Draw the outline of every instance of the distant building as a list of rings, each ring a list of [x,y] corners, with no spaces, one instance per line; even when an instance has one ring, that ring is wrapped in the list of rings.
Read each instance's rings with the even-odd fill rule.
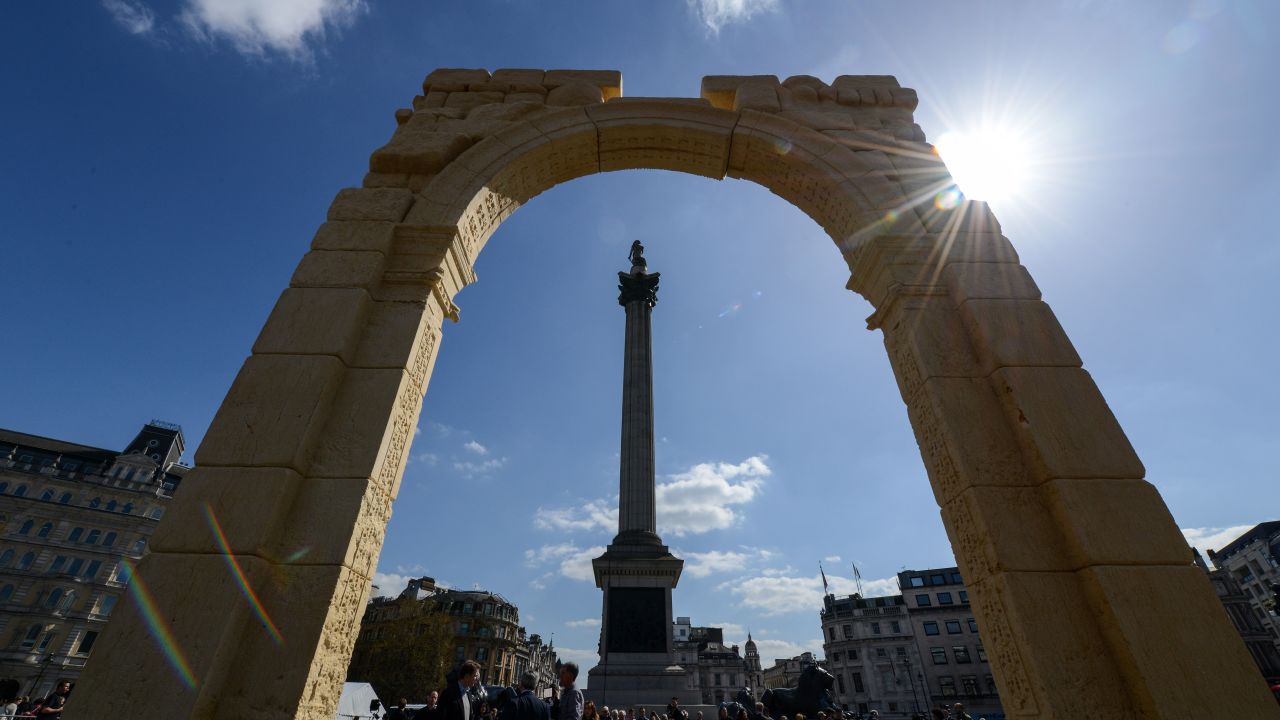
[[[556,662],[553,648],[542,645],[541,636],[526,637],[524,628],[519,626],[519,609],[500,595],[483,590],[465,591],[437,587],[433,578],[424,577],[410,580],[405,589],[397,597],[374,597],[367,606],[351,661],[351,677],[358,677],[371,656],[378,651],[385,637],[402,637],[389,626],[397,623],[416,622],[413,605],[431,603],[450,616],[453,631],[447,663],[455,667],[469,658],[481,665],[481,682],[487,685],[509,686],[516,684],[521,665],[535,672],[548,688],[554,680]]]
[[[921,570],[909,570],[898,573],[898,581],[910,620],[920,660],[916,667],[923,670],[923,686],[930,707],[942,704],[964,703],[967,712],[975,718],[1003,714],[995,682],[969,601],[967,589],[957,567]]]
[[[1193,548],[1195,562],[1207,575],[1227,614],[1265,679],[1272,685],[1280,683],[1280,653],[1274,643],[1275,638],[1267,626],[1262,624],[1250,603],[1250,596],[1246,594],[1230,571],[1223,569],[1210,569],[1198,551]]]
[[[759,695],[757,688],[763,679],[755,644],[748,634],[747,657],[742,656],[737,645],[728,646],[724,644],[722,628],[692,626],[690,617],[678,617],[673,624],[673,637],[676,661],[686,672],[686,689],[698,695],[702,704],[717,704],[732,699],[743,687],[749,687]]]
[[[1276,647],[1280,649],[1280,610],[1277,606],[1277,588],[1280,584],[1280,521],[1269,521],[1257,525],[1216,552],[1212,549],[1208,551],[1209,558],[1215,567],[1229,572],[1247,595],[1256,619],[1267,628]]]
[[[768,688],[793,688],[797,686],[799,678],[805,668],[812,666],[826,667],[825,663],[810,652],[805,652],[800,655],[786,659],[776,659],[773,665],[762,670],[763,687]],[[757,699],[763,695],[763,691],[756,691]]]
[[[920,673],[921,663],[913,637],[913,630],[901,595],[865,598],[857,594],[839,598],[828,593],[825,598],[821,617],[826,665],[835,678],[833,693],[836,704],[844,709],[865,714],[874,709],[884,718],[905,717],[913,712],[928,711],[927,699]]]
[[[22,694],[46,696],[60,680],[75,682],[90,656],[96,641],[125,590],[132,565],[146,554],[149,540],[188,467],[180,464],[185,441],[179,426],[156,421],[146,424],[122,452],[0,429],[0,622],[0,679],[17,679]]]
[[[539,691],[549,689],[557,684],[559,663],[552,641],[545,643],[540,635],[536,633],[523,638],[524,628],[519,628],[523,640],[516,648],[515,678],[518,680],[525,671],[533,672],[536,678]]]

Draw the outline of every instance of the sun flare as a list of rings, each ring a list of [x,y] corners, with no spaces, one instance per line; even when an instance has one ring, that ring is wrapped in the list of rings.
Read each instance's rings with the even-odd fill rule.
[[[999,204],[1015,198],[1025,189],[1030,161],[1030,153],[1026,142],[1020,134],[1005,129],[985,128],[973,132],[953,131],[944,133],[936,143],[938,153],[950,171],[959,189],[966,198]]]

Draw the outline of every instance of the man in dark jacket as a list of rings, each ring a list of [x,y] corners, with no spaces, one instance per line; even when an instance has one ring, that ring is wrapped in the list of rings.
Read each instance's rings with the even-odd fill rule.
[[[544,701],[533,694],[537,681],[536,675],[531,672],[524,672],[519,679],[519,692],[516,697],[508,701],[501,709],[501,720],[550,720],[548,705]]]
[[[438,709],[436,715],[439,720],[473,720],[472,707],[472,701],[469,691],[479,679],[480,667],[476,662],[468,660],[463,663],[458,672],[457,681],[448,684],[440,694]]]

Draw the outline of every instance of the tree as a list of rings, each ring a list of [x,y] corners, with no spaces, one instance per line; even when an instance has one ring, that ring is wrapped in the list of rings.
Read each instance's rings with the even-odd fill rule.
[[[368,641],[361,637],[348,672],[348,681],[369,682],[384,702],[393,703],[403,697],[412,702],[425,702],[428,693],[444,687],[446,666],[453,634],[450,619],[430,600],[405,599],[400,602],[399,611],[395,617],[366,625]]]

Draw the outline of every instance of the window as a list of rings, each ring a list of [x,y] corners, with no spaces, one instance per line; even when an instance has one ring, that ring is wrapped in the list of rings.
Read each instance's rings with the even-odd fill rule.
[[[19,561],[16,567],[20,570],[25,570],[29,568],[34,561],[36,555],[32,552],[26,552]]]
[[[877,635],[881,634],[881,626],[879,622],[872,622],[871,625],[872,632]]]
[[[16,587],[12,584],[7,584],[0,589],[0,602],[8,602],[12,597]]]
[[[88,506],[95,509],[101,506],[101,497],[95,497],[90,501]]]
[[[133,509],[132,503],[126,503],[123,507],[121,512],[125,514],[131,514]]]
[[[25,497],[27,490],[27,486],[21,485],[16,488],[14,492],[14,496],[19,497]]]
[[[34,522],[31,520],[27,520],[21,527],[18,534],[24,535],[28,535],[34,526]]]
[[[12,561],[15,554],[15,550],[9,549],[0,554],[0,567],[7,567]]]
[[[59,504],[69,504],[73,498],[72,494],[69,492],[64,492],[59,499]],[[96,632],[95,635],[96,638]]]
[[[929,621],[922,624],[926,635],[934,636],[939,634],[939,627],[937,621]]]
[[[938,665],[943,664],[947,664],[948,660],[944,648],[938,647],[933,647],[930,651],[932,656],[933,664]]]
[[[43,501],[51,501],[54,495],[54,491],[51,489],[46,489],[42,494],[40,498]]]
[[[53,524],[51,522],[47,522],[42,525],[40,529],[37,533],[37,536],[43,538],[47,538],[51,532],[53,528]]]
[[[82,577],[86,579],[94,579],[97,575],[101,568],[101,561],[97,560],[93,560],[88,565]]]
[[[910,587],[924,587],[924,578],[921,576],[914,576],[910,578]]]
[[[76,558],[71,561],[66,573],[73,576],[78,574],[84,563],[83,559]]]
[[[854,672],[851,677],[855,693],[861,693],[865,692],[863,681],[860,672]]]
[[[461,622],[459,628],[459,635],[467,635],[470,631],[470,622]]]
[[[117,533],[113,532],[110,532],[105,535],[101,544],[106,547],[112,547],[115,545],[117,538]]]
[[[73,606],[77,598],[77,594],[74,590],[70,590],[66,594],[63,599],[60,606],[60,610],[70,610]]]
[[[993,675],[989,674],[984,677],[987,689],[990,694],[997,694],[998,691],[994,680]]]
[[[962,576],[957,572],[952,572],[950,575],[952,583],[959,584],[963,584]]]
[[[840,659],[840,654],[839,652],[835,652],[831,654],[831,658],[832,662],[838,662]]]
[[[152,519],[159,520],[163,515],[165,509],[158,507],[152,509],[149,513],[149,517]]]
[[[103,616],[109,616],[111,613],[118,600],[118,596],[104,595],[99,599],[98,606],[96,613]]]
[[[906,648],[903,646],[898,646],[896,649],[896,655],[900,657],[906,657]]]
[[[967,647],[963,646],[953,646],[952,650],[956,661],[959,664],[966,664],[971,662],[970,655]]]
[[[100,530],[94,529],[90,530],[85,540],[86,544],[96,544],[99,540],[102,534]]]
[[[53,560],[49,567],[49,571],[52,573],[58,573],[66,563],[67,557],[59,555]]]
[[[940,676],[939,681],[942,696],[952,697],[956,695],[956,688],[953,676]]]
[[[858,658],[858,653],[856,649],[852,649],[848,651],[848,659],[851,661],[856,661]]]
[[[469,602],[464,603],[462,612],[465,614],[473,614],[473,604]]]
[[[940,574],[935,574],[930,576],[930,585],[941,585],[946,584],[946,580],[944,575]]]
[[[492,616],[493,612],[493,605],[490,603],[485,603],[483,606],[484,615],[488,616]],[[153,509],[152,514],[154,515],[155,511]]]
[[[721,674],[716,673],[714,674],[713,685],[716,686],[721,685]]]
[[[0,482],[0,493],[2,493],[6,492],[8,487],[8,483],[6,482]]]
[[[977,677],[972,675],[966,675],[961,677],[963,691],[965,695],[978,695],[980,691],[978,687]]]
[[[965,603],[969,603],[968,594],[966,590],[960,590],[958,594],[960,602]]]
[[[988,662],[987,656],[984,647],[980,644],[976,646],[976,653],[980,662]]]
[[[139,538],[131,547],[130,552],[135,555],[140,554],[144,551],[147,542],[146,538]],[[463,612],[471,613],[470,612],[469,608]]]
[[[846,692],[844,678],[844,674],[837,674],[836,678],[838,686],[838,693],[843,696]]]
[[[75,527],[71,532],[68,537],[69,542],[77,542],[82,536],[84,532],[84,529],[80,527]]]
[[[477,661],[486,661],[488,658],[488,652],[489,648],[481,646],[477,649],[476,653],[476,657]]]
[[[42,628],[39,624],[30,627],[23,640],[20,646],[24,649],[29,649],[33,648]]]
[[[82,636],[78,647],[76,651],[76,655],[88,655],[91,651],[98,635],[97,631],[86,631]]]
[[[938,592],[938,601],[940,605],[949,605],[954,604],[953,601],[952,596],[950,592]]]
[[[56,631],[51,630],[46,632],[37,648],[37,652],[45,652],[56,636]]]
[[[916,601],[918,606],[931,606],[931,601],[930,596],[927,594],[916,594]]]
[[[891,621],[890,626],[891,624],[891,632],[896,634],[901,632],[901,627],[899,621]]]
[[[962,632],[961,625],[958,620],[948,620],[946,623],[946,627],[948,634],[958,634]]]
[[[57,606],[57,605],[63,596],[64,592],[61,588],[56,588],[45,598],[44,606],[51,609]]]
[[[843,635],[845,639],[851,639],[853,636],[852,626],[849,624],[844,624],[842,628]],[[833,638],[834,641],[834,627],[832,630]]]
[[[976,621],[974,618],[968,618],[967,622],[969,629],[972,633],[978,633],[978,629]]]
[[[111,499],[106,506],[106,510],[111,512],[115,511],[118,505],[117,501]]]

